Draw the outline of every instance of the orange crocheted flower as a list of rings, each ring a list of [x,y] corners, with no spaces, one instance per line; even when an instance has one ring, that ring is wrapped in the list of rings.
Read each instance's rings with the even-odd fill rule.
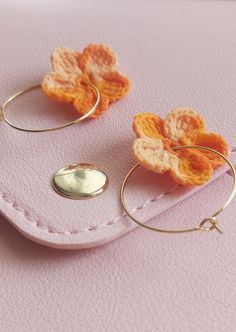
[[[70,49],[64,48],[55,49],[51,57],[52,64],[54,71],[48,73],[42,83],[42,88],[48,97],[52,98],[60,102],[71,103],[78,112],[83,115],[89,111],[96,101],[96,93],[92,87],[82,83],[87,80],[97,87],[100,93],[100,102],[95,112],[89,117],[95,117],[99,116],[106,111],[110,103],[114,102],[122,98],[128,94],[130,86],[129,79],[116,70],[117,59],[113,50],[105,45],[101,45],[91,44],[83,50],[82,54]]]
[[[214,169],[222,165],[225,161],[220,156],[204,150],[195,150],[187,149],[174,151],[172,148],[178,145],[196,145],[208,147],[216,150],[226,156],[228,155],[228,145],[225,139],[221,135],[214,133],[205,131],[205,123],[203,118],[196,112],[190,109],[174,109],[163,121],[159,116],[152,113],[139,113],[134,116],[133,128],[137,138],[134,143],[133,148],[135,159],[146,168],[157,173],[163,173],[168,172],[175,182],[182,185],[201,185],[208,181],[211,177]]]

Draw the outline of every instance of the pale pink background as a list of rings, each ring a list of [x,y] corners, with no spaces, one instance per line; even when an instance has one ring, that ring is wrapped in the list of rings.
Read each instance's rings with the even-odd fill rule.
[[[33,206],[39,216],[39,222],[48,224],[57,228],[63,225],[72,231],[78,219],[65,218],[69,211],[80,210],[75,202],[66,203],[55,195],[51,202],[42,194],[50,188],[48,178],[51,171],[78,157],[84,158],[89,156],[95,162],[100,161],[115,180],[110,189],[116,197],[120,181],[132,163],[131,153],[126,151],[133,139],[130,129],[133,114],[138,111],[155,111],[164,116],[174,106],[191,106],[202,112],[212,130],[221,131],[233,146],[236,141],[235,94],[234,90],[236,73],[236,23],[235,18],[236,2],[225,2],[91,1],[39,1],[7,1],[1,1],[1,67],[0,95],[1,101],[17,89],[37,82],[49,68],[48,57],[53,47],[63,45],[80,48],[90,42],[104,42],[114,47],[119,55],[122,70],[129,75],[133,83],[132,94],[99,121],[67,132],[66,142],[70,141],[70,135],[75,138],[75,146],[65,144],[65,132],[29,138],[24,134],[16,134],[1,123],[2,144],[1,155],[8,162],[1,162],[2,175],[1,190],[7,191],[27,206]],[[191,234],[180,236],[159,235],[139,229],[101,248],[71,253],[44,248],[30,242],[17,233],[4,219],[0,225],[1,265],[0,273],[1,301],[1,331],[229,331],[235,331],[236,288],[235,283],[235,202],[220,218],[225,231],[223,237],[215,232],[208,234]],[[224,199],[232,180],[229,175],[224,175],[201,192],[161,215],[158,221],[164,225],[174,221],[175,225],[195,223],[218,207]],[[105,214],[108,219],[121,209],[117,201],[108,199],[106,208],[95,212]],[[94,143],[89,140],[86,152],[79,145],[82,137],[86,140],[89,130],[96,131],[97,150],[94,154]],[[58,201],[63,214],[60,220],[49,208]],[[124,156],[121,163],[113,163],[117,154]],[[87,218],[80,218],[80,224],[87,226]],[[108,149],[103,151],[104,141],[109,142]],[[88,215],[92,219],[96,209]],[[37,107],[29,100],[29,106]],[[116,123],[115,127],[110,128],[111,123]],[[39,184],[40,192],[35,190]],[[88,202],[86,212],[90,211]],[[30,173],[30,179],[24,176]]]

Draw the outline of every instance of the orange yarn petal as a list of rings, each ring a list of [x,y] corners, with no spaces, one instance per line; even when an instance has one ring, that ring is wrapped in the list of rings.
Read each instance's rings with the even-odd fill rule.
[[[159,116],[153,113],[136,113],[134,117],[133,125],[133,129],[137,137],[146,137],[163,140],[165,139],[164,134],[164,127],[163,129],[164,122]]]
[[[154,172],[159,173],[164,173],[169,170],[173,168],[178,168],[179,159],[175,154],[163,149],[165,148],[162,141],[157,139],[145,138],[140,138],[136,139],[133,145],[133,150],[135,159],[144,167]]]
[[[103,78],[95,83],[100,92],[109,97],[109,102],[114,102],[122,98],[126,95],[128,94],[130,87],[130,82],[128,78],[124,76],[120,73],[116,71],[110,71],[112,72],[108,72],[101,77]]]
[[[115,66],[117,61],[116,56],[113,50],[107,46],[100,44],[90,44],[84,50],[82,54],[79,58],[78,60],[79,66],[82,71],[91,75],[92,80],[97,79],[109,71]]]
[[[213,169],[209,160],[200,153],[196,151],[187,150],[183,150],[178,154],[179,158],[179,162],[178,167],[175,166],[170,169],[170,175],[175,182],[182,185],[201,185],[209,181],[213,173]]]
[[[133,125],[133,129],[138,138],[134,143],[133,148],[135,159],[146,168],[155,172],[160,173],[168,172],[175,182],[182,185],[202,185],[211,179],[214,168],[220,166],[225,162],[222,158],[210,152],[203,150],[173,150],[173,146],[180,145],[197,145],[211,148],[218,151],[227,157],[228,153],[228,145],[225,139],[220,135],[213,133],[204,132],[205,126],[203,118],[197,113],[190,109],[176,109],[168,115],[164,121],[157,115],[150,113],[140,113],[135,115]]]
[[[220,135],[215,133],[209,132],[204,132],[194,131],[192,132],[187,134],[183,137],[181,139],[181,144],[187,145],[191,144],[208,147],[218,151],[219,152],[226,156],[228,156],[229,148],[228,144],[223,136]],[[203,155],[209,159],[213,168],[216,168],[224,164],[225,162],[223,158],[213,153],[203,150],[199,150]]]
[[[205,126],[204,120],[198,113],[191,109],[186,109],[182,108],[184,109],[176,109],[174,110],[170,113],[169,114],[164,121],[164,130],[165,136],[172,140],[174,142],[178,142],[179,140],[183,135],[196,129],[200,130],[204,130]]]
[[[72,103],[77,111],[81,114],[85,114],[92,108],[96,101],[97,96],[92,86],[82,86],[83,82],[94,84],[98,89],[100,93],[100,102],[96,112],[90,116],[95,118],[105,112],[109,104],[124,97],[129,92],[130,84],[129,79],[114,69],[117,61],[116,56],[112,49],[104,45],[92,44],[85,48],[82,54],[67,48],[58,48],[54,50],[51,59],[54,71],[49,73],[44,79],[42,83],[42,89],[49,97],[61,102]]]
[[[91,86],[85,86],[78,88],[77,92],[78,94],[74,100],[73,105],[76,110],[77,111],[82,115],[86,114],[94,105],[97,99],[97,96],[94,90]],[[91,115],[90,114],[90,118],[94,118],[98,117],[102,114],[107,110],[109,104],[109,100],[107,96],[100,94],[100,101],[98,106],[95,112]]]
[[[70,102],[74,99],[77,94],[76,89],[76,84],[74,80],[70,78],[66,78],[59,74],[55,72],[51,72],[47,74],[42,83],[42,88],[48,97],[52,98],[60,102],[64,102],[66,103]]]
[[[53,51],[51,58],[52,64],[55,71],[56,72],[64,76],[73,75],[80,75],[81,71],[78,65],[78,63],[79,53],[73,50],[66,48],[58,48]]]

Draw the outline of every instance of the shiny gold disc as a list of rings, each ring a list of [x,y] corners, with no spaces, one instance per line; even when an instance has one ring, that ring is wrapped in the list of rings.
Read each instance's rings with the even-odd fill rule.
[[[54,175],[52,184],[55,191],[61,195],[68,198],[73,199],[85,199],[94,197],[102,193],[106,188],[108,184],[108,178],[104,172],[96,168],[96,166],[91,164],[82,163],[80,164],[74,164],[64,167],[57,171]]]

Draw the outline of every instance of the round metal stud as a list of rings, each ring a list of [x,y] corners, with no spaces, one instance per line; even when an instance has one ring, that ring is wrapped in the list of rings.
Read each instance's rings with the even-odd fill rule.
[[[66,166],[58,170],[54,175],[52,184],[55,191],[61,195],[68,198],[73,199],[85,199],[94,197],[100,194],[107,188],[108,184],[108,179],[105,173],[97,168],[95,165],[83,163],[79,163]]]

